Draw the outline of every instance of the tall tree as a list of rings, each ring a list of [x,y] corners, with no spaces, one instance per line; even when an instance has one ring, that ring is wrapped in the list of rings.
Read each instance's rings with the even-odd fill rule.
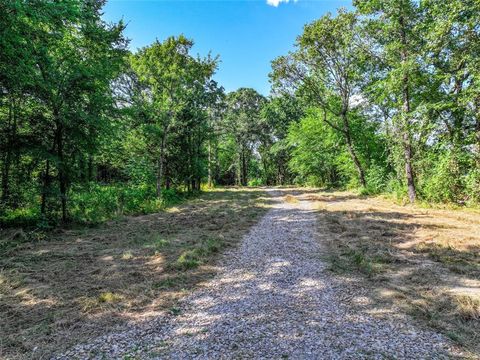
[[[168,144],[168,139],[171,130],[183,109],[188,105],[191,100],[190,94],[199,86],[204,88],[217,67],[217,59],[209,56],[204,59],[196,59],[189,54],[194,42],[182,35],[178,37],[169,37],[162,43],[157,40],[155,43],[142,49],[131,58],[131,64],[141,83],[141,88],[137,95],[137,103],[141,108],[145,123],[150,125],[148,130],[154,134],[153,139],[158,149],[156,165],[157,169],[157,179],[156,184],[157,196],[161,196],[166,180],[165,174]]]
[[[248,172],[250,160],[253,153],[258,144],[258,136],[261,127],[260,118],[261,109],[265,101],[264,97],[251,88],[241,88],[236,91],[228,94],[226,99],[228,108],[226,116],[223,123],[224,131],[231,135],[235,143],[236,159],[236,176],[237,184],[245,186],[248,184]]]
[[[326,15],[310,24],[305,26],[303,34],[297,38],[296,51],[286,56],[277,58],[272,64],[273,68],[272,78],[278,89],[285,89],[305,94],[314,104],[322,108],[324,112],[324,121],[330,126],[341,134],[345,141],[349,153],[358,173],[358,178],[361,185],[366,187],[365,171],[355,148],[354,139],[350,124],[350,118],[352,111],[352,98],[359,95],[362,79],[361,66],[362,42],[359,36],[361,32],[356,15],[352,13],[341,10],[337,16]],[[330,121],[328,114],[332,114],[338,121]]]
[[[416,108],[421,101],[419,96],[415,96],[420,88],[421,76],[419,57],[421,46],[419,31],[420,14],[417,2],[410,0],[359,0],[353,2],[362,14],[368,15],[367,21],[371,36],[375,38],[377,47],[374,60],[380,61],[384,76],[379,81],[377,85],[382,87],[384,92],[388,92],[394,98],[393,102],[396,112],[395,118],[402,142],[404,166],[409,199],[413,203],[416,198],[416,188],[413,161],[413,152],[412,141],[413,124]]]
[[[78,17],[71,22],[64,23],[63,27],[55,28],[54,35],[50,37],[44,47],[37,49],[39,53],[37,65],[41,76],[41,81],[38,86],[38,96],[49,110],[45,120],[51,122],[51,128],[45,134],[47,142],[44,176],[44,188],[48,187],[52,160],[57,173],[63,222],[67,220],[67,193],[74,172],[73,163],[78,154],[83,151],[92,152],[97,143],[100,134],[109,123],[105,112],[113,105],[110,84],[121,68],[126,43],[122,33],[124,27],[122,23],[110,25],[101,20],[101,8],[104,1],[88,1],[78,3]],[[46,211],[45,203],[46,188],[43,192],[42,210]]]

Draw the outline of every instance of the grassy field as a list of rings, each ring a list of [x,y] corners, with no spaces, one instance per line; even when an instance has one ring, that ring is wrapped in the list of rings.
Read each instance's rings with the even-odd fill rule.
[[[0,258],[0,358],[44,358],[55,352],[64,350],[73,344],[104,333],[128,321],[140,321],[167,311],[175,311],[176,302],[190,290],[215,273],[215,262],[224,250],[236,244],[247,231],[267,209],[264,190],[256,189],[232,189],[216,189],[203,193],[200,197],[159,213],[135,217],[127,217],[95,227],[42,233],[25,233],[19,230],[11,230],[0,233],[0,242],[16,243],[16,247],[4,246]]]
[[[480,212],[475,210],[459,210],[433,209],[398,205],[387,199],[364,197],[345,192],[325,192],[306,196],[315,202],[315,206],[319,211],[319,231],[328,232],[328,257],[333,271],[339,274],[359,274],[365,286],[371,287],[372,305],[383,306],[386,313],[399,310],[408,313],[423,323],[441,331],[473,353],[480,354]]]

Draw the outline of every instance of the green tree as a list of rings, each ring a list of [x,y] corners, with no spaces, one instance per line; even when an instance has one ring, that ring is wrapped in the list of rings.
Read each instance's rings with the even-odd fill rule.
[[[266,184],[288,184],[293,180],[288,168],[288,163],[290,159],[291,148],[287,140],[290,124],[298,122],[305,112],[299,100],[295,97],[287,94],[269,98],[262,108],[261,113],[263,128],[261,136],[261,144],[259,149],[262,159],[264,175]]]
[[[350,116],[352,109],[352,99],[356,96],[361,96],[360,90],[362,81],[361,64],[363,48],[362,40],[359,36],[362,31],[358,25],[356,14],[341,10],[337,16],[326,15],[310,24],[305,26],[303,34],[297,38],[296,51],[286,56],[277,58],[272,64],[273,68],[272,78],[277,88],[282,88],[292,91],[292,89],[308,97],[313,104],[322,108],[324,112],[324,121],[343,136],[349,153],[358,173],[358,177],[362,186],[366,186],[364,166],[358,157],[350,124]],[[333,120],[328,114],[334,115]]]
[[[236,169],[236,183],[245,186],[248,184],[248,171],[251,158],[254,151],[258,147],[259,137],[261,130],[260,112],[266,99],[252,88],[241,88],[236,91],[228,94],[226,99],[227,105],[227,112],[223,122],[223,130],[230,135],[235,145]]]
[[[373,55],[372,59],[378,61],[382,73],[374,85],[381,88],[377,93],[387,93],[391,97],[395,112],[396,129],[401,139],[401,144],[409,199],[413,203],[416,197],[415,175],[413,161],[412,133],[414,124],[415,111],[421,102],[420,94],[422,81],[421,62],[419,62],[419,54],[421,54],[421,40],[419,25],[421,18],[417,3],[411,0],[363,0],[353,2],[361,13],[367,15],[366,21],[371,35],[375,39],[376,48],[372,50]]]
[[[205,90],[207,83],[217,67],[218,60],[209,56],[204,59],[196,59],[189,54],[194,42],[182,35],[178,37],[170,37],[162,43],[157,40],[155,43],[142,49],[136,54],[131,57],[131,65],[140,82],[140,87],[136,93],[135,101],[140,110],[147,133],[153,152],[158,149],[156,165],[157,170],[156,181],[157,196],[161,197],[162,189],[166,183],[167,156],[169,135],[176,121],[182,121],[181,114],[185,115],[185,109],[194,102],[193,97],[198,96],[200,90]]]

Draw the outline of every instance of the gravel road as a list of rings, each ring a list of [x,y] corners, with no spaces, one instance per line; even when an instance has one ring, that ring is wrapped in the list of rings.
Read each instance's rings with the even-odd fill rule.
[[[315,213],[308,201],[285,202],[281,191],[269,190],[273,202],[272,209],[254,226],[238,248],[226,255],[216,277],[185,298],[176,314],[169,314],[95,340],[89,344],[79,345],[58,358],[104,358],[229,359],[233,358],[316,359],[444,359],[455,356],[450,343],[438,334],[418,328],[406,318],[397,316],[390,319],[375,317],[343,300],[361,295],[361,291],[343,280],[337,279],[328,271],[322,257],[322,237],[329,235],[317,230]]]

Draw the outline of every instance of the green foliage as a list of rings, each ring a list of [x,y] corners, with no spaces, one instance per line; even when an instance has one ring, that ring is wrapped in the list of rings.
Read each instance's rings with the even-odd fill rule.
[[[61,2],[7,1],[0,4],[0,225],[18,226],[39,225],[44,228],[70,221],[96,223],[122,215],[153,212],[181,199],[180,192],[198,192],[203,184],[248,185],[253,186],[297,183],[317,186],[358,188],[369,195],[387,191],[400,198],[474,205],[480,202],[480,39],[478,29],[480,10],[478,0],[437,0],[415,1],[369,0],[355,1],[356,11],[341,10],[308,23],[295,43],[295,50],[272,61],[272,96],[266,97],[247,87],[228,94],[212,79],[219,64],[219,58],[192,56],[193,40],[181,35],[154,42],[132,54],[128,51],[123,22],[110,24],[102,20],[103,1],[70,0]]]
[[[376,163],[377,162],[372,162],[372,163],[367,170],[366,175],[367,182],[367,186],[364,193],[367,194],[378,194],[386,190],[387,185],[389,173],[386,167]]]
[[[262,179],[258,178],[253,178],[255,179],[250,179],[248,182],[248,186],[254,187],[259,186],[265,185],[264,181]]]
[[[323,118],[322,111],[311,108],[300,122],[291,125],[287,139],[291,148],[291,158],[289,162],[290,169],[296,176],[296,182],[305,185],[327,187],[343,187],[354,188],[360,186],[356,170],[351,157],[344,145],[344,139],[341,134],[326,123]],[[389,170],[385,163],[384,149],[381,139],[376,133],[375,124],[369,124],[365,118],[357,115],[352,117],[351,125],[355,135],[356,151],[358,155],[367,166],[366,170],[367,187],[363,190],[369,193],[377,193],[384,189]]]
[[[343,153],[338,151],[339,145],[343,142],[336,132],[323,122],[321,117],[318,111],[311,111],[298,123],[291,124],[287,138],[292,149],[291,154],[291,159],[289,163],[290,170],[296,175],[295,181],[300,184],[315,186],[323,186],[330,187],[341,186],[346,181],[344,172],[338,166]]]
[[[155,191],[145,186],[137,186],[133,187],[109,185],[105,186],[93,184],[87,188],[72,189],[70,198],[71,204],[70,211],[73,218],[81,222],[99,223],[112,218],[125,214],[143,213],[146,207],[150,207],[149,203],[155,200]]]

